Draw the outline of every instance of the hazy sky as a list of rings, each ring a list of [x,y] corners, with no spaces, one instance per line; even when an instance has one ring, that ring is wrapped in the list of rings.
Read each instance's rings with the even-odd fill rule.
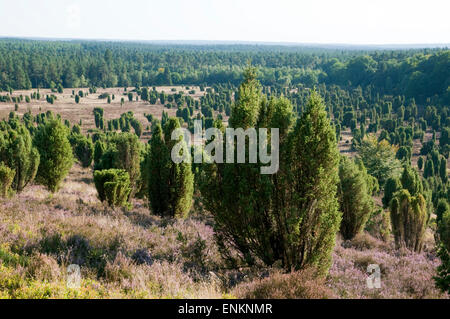
[[[439,43],[450,43],[450,0],[444,0],[282,0],[167,0],[163,1],[143,0],[0,0],[0,36],[37,37],[88,38],[142,40],[224,40],[319,43],[383,44]]]

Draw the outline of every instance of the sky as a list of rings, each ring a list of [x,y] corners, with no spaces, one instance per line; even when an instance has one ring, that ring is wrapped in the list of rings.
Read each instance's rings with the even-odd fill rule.
[[[26,37],[137,40],[201,40],[312,43],[347,44],[450,44],[450,0],[442,0],[270,0],[107,0],[0,0],[0,37]]]

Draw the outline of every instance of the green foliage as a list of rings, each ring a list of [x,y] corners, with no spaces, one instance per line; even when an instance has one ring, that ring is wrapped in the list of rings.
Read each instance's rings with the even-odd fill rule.
[[[129,175],[132,190],[130,196],[134,196],[140,187],[139,180],[140,182],[140,158],[142,146],[135,134],[129,133],[115,133],[106,137],[104,141],[97,141],[95,146],[94,155],[94,170],[102,170],[114,168],[119,169],[123,169],[127,171]]]
[[[259,260],[270,266],[278,261],[286,269],[300,269],[308,265],[314,265],[318,267],[321,274],[326,273],[331,263],[331,254],[341,219],[336,196],[336,186],[338,179],[338,155],[335,130],[330,124],[323,102],[316,92],[312,94],[305,111],[293,130],[292,127],[292,105],[285,99],[272,99],[268,101],[261,96],[259,85],[255,78],[255,70],[249,69],[245,74],[243,82],[238,92],[238,97],[232,110],[229,122],[231,127],[278,127],[280,132],[280,167],[278,173],[271,175],[260,174],[261,163],[232,164],[224,163],[203,164],[199,183],[205,207],[214,215],[216,236],[222,255],[230,261],[234,261],[228,247],[235,247],[240,253],[240,260],[252,265]]]
[[[127,206],[129,196],[131,191],[129,174],[125,170],[117,169],[109,169],[107,170],[98,170],[94,171],[94,181],[98,194],[99,198],[102,202],[106,201],[110,206],[114,207]]]
[[[11,185],[13,181],[13,179],[15,175],[15,171],[12,169],[8,167],[3,163],[0,163],[0,197],[4,198],[10,195],[11,191]]]
[[[390,204],[391,218],[392,227],[395,240],[397,247],[404,247],[415,251],[420,252],[422,248],[425,231],[428,220],[428,216],[425,198],[420,193],[413,197],[406,188],[395,193]]]
[[[437,205],[436,210],[436,221],[439,226],[440,221],[441,221],[444,214],[450,210],[449,205],[447,199],[443,198],[440,198]]]
[[[104,112],[103,108],[94,108],[93,111],[94,116],[95,120],[95,124],[97,128],[102,129],[104,128],[104,121],[103,116]]]
[[[424,164],[424,160],[422,156],[421,155],[418,159],[417,166],[418,164],[418,169],[421,170],[423,169]]]
[[[434,168],[434,164],[432,160],[431,159],[427,159],[425,163],[424,173],[423,174],[424,178],[433,177],[435,172]]]
[[[368,135],[362,140],[361,144],[358,148],[358,155],[363,162],[369,174],[377,178],[380,185],[384,185],[387,179],[392,176],[398,176],[400,172],[401,166],[400,161],[396,157],[396,149],[385,140],[378,141],[374,135]]]
[[[443,183],[446,183],[448,179],[447,168],[447,160],[445,157],[441,156],[440,164],[439,169],[439,175]]]
[[[339,175],[340,181],[338,185],[337,195],[339,200],[340,210],[342,213],[342,221],[340,227],[340,231],[344,239],[351,239],[363,230],[365,225],[374,209],[374,202],[371,196],[373,191],[370,188],[370,175],[368,175],[362,163],[356,163],[352,160],[345,157],[341,157],[341,161],[339,167]]]
[[[386,182],[384,188],[384,195],[382,199],[383,206],[384,208],[388,208],[393,197],[394,193],[395,193],[402,188],[401,182],[400,182],[399,178],[394,177],[390,177]]]
[[[33,145],[32,137],[28,129],[16,119],[9,119],[9,122],[0,122],[0,161],[15,171],[15,175],[11,187],[16,192],[20,192],[30,183],[34,180],[38,169],[40,157],[37,149]]]
[[[73,163],[73,155],[71,146],[68,139],[69,129],[65,126],[57,119],[49,119],[46,123],[39,126],[34,138],[34,142],[40,154],[40,163],[36,179],[37,182],[45,186],[52,192],[56,192],[59,188],[60,184],[71,168]]]
[[[191,163],[174,163],[171,158],[171,152],[172,148],[178,141],[171,141],[171,134],[173,130],[180,127],[178,120],[174,118],[169,118],[163,129],[158,122],[154,127],[146,162],[147,167],[146,172],[148,192],[148,196],[153,213],[165,217],[181,217],[186,216],[192,204],[193,188],[194,177],[192,172]]]
[[[416,170],[409,166],[410,165],[405,165],[402,174],[400,178],[400,181],[402,185],[402,188],[408,190],[411,196],[415,196],[419,194],[419,193],[423,193],[423,186],[419,175]]]
[[[448,207],[448,203],[445,202],[446,206],[445,211],[441,212],[442,214],[440,219],[438,222],[438,232],[439,236],[438,247],[438,255],[441,259],[441,263],[438,268],[436,277],[434,277],[437,287],[441,289],[442,291],[450,293],[450,228],[450,211]]]
[[[89,167],[92,163],[94,152],[94,146],[91,139],[84,136],[80,134],[72,134],[68,137],[73,149],[73,153],[80,162],[83,167]]]

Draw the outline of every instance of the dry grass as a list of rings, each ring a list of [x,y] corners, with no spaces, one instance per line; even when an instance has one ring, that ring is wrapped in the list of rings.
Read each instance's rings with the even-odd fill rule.
[[[176,108],[167,109],[160,103],[153,105],[142,100],[136,101],[136,93],[133,93],[133,101],[129,102],[128,97],[123,94],[135,89],[130,86],[125,93],[124,88],[108,88],[106,89],[98,88],[96,93],[90,94],[86,97],[81,98],[79,104],[75,103],[75,99],[72,95],[72,90],[74,90],[76,95],[81,90],[88,93],[90,91],[86,88],[65,88],[62,93],[52,93],[50,89],[40,89],[41,98],[39,101],[33,100],[29,103],[23,102],[19,104],[19,108],[17,114],[21,116],[29,110],[35,115],[50,110],[61,115],[62,118],[69,120],[73,125],[82,120],[82,130],[85,134],[89,129],[95,129],[94,117],[92,112],[95,107],[101,107],[105,110],[104,115],[105,121],[117,118],[123,113],[130,111],[134,113],[136,118],[140,121],[144,129],[149,125],[148,120],[144,117],[144,113],[149,114],[161,119],[163,110],[171,116],[175,116],[176,112]],[[195,94],[190,94],[188,90],[184,87],[178,86],[163,86],[155,88],[159,92],[163,91],[167,94],[177,93],[181,91],[197,100],[207,92],[201,92],[199,87],[190,87],[195,90]],[[14,110],[15,103],[0,103],[0,118],[7,118],[9,113]],[[18,90],[13,92],[12,96],[29,95],[37,90]],[[106,99],[98,99],[99,95],[103,93],[108,93],[112,96],[114,93],[115,97],[109,105]],[[53,105],[46,102],[45,96],[54,94],[57,98]],[[149,138],[148,131],[145,130],[140,140],[145,141]],[[121,98],[123,97],[126,102],[121,107]],[[176,89],[176,92],[172,92],[171,89]]]

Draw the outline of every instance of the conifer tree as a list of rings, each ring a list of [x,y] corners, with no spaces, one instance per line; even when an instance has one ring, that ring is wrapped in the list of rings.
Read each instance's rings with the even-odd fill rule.
[[[447,160],[445,157],[441,156],[440,164],[439,169],[439,174],[441,179],[444,184],[446,183],[448,179],[447,168]]]
[[[139,189],[140,169],[140,159],[142,146],[135,134],[129,133],[121,133],[110,136],[104,141],[97,141],[94,152],[94,157],[95,161],[94,166],[95,170],[118,169],[123,169],[128,172],[132,190],[130,194],[132,198]]]
[[[441,220],[438,224],[439,241],[438,242],[438,255],[441,260],[441,264],[437,267],[437,276],[434,277],[436,284],[436,286],[445,292],[450,293],[450,210],[447,209],[444,213]]]
[[[62,181],[69,171],[73,163],[73,158],[72,149],[68,139],[69,129],[62,124],[60,120],[51,118],[44,124],[39,126],[35,136],[34,141],[40,155],[40,163],[36,179],[40,183],[48,188],[53,193],[58,190]]]
[[[7,122],[3,122],[0,128],[0,162],[4,162],[6,166],[14,170],[15,172],[11,187],[15,192],[20,192],[30,183],[34,180],[39,166],[39,152],[33,144],[31,135],[28,129],[24,125],[19,122],[17,118],[12,118]]]
[[[148,177],[148,196],[153,213],[165,217],[184,217],[188,213],[192,203],[193,187],[194,180],[191,165],[192,164],[183,162],[179,163],[174,163],[171,158],[171,151],[174,144],[179,141],[171,141],[171,134],[173,130],[180,127],[178,120],[174,118],[169,118],[163,130],[159,122],[154,126],[152,137],[150,141],[150,149],[148,153],[147,168],[146,176]]]
[[[340,211],[343,213],[342,218],[342,222],[340,227],[340,231],[344,239],[351,239],[362,231],[374,208],[374,202],[371,196],[370,181],[369,182],[370,177],[367,173],[362,163],[355,163],[354,161],[343,156],[339,166],[339,176],[340,180],[337,191],[340,207]]]
[[[435,171],[434,168],[434,164],[432,160],[431,159],[427,159],[425,165],[423,176],[426,178],[434,176]]]
[[[392,229],[397,247],[405,247],[420,253],[422,248],[425,231],[428,220],[427,205],[423,195],[419,193],[415,196],[411,195],[407,189],[402,189],[395,193],[390,205]]]
[[[247,163],[242,164],[224,163],[203,164],[199,184],[205,207],[214,215],[216,239],[222,254],[227,260],[237,262],[231,258],[229,247],[235,247],[240,253],[240,260],[252,265],[259,260],[270,266],[278,261],[287,270],[300,269],[308,265],[315,265],[321,274],[325,274],[331,263],[331,254],[341,219],[336,196],[339,154],[337,149],[335,129],[331,126],[323,102],[316,92],[312,94],[307,106],[296,126],[292,127],[293,118],[292,105],[285,99],[272,99],[267,101],[262,95],[255,68],[248,68],[244,74],[244,80],[237,93],[236,101],[232,108],[229,126],[235,128],[279,128],[280,144],[280,166],[278,172],[272,175],[260,174],[261,163]]]
[[[71,144],[73,149],[73,153],[80,162],[83,167],[89,167],[92,162],[94,151],[94,146],[91,139],[86,137],[81,134],[76,133],[69,136],[69,140]]]

